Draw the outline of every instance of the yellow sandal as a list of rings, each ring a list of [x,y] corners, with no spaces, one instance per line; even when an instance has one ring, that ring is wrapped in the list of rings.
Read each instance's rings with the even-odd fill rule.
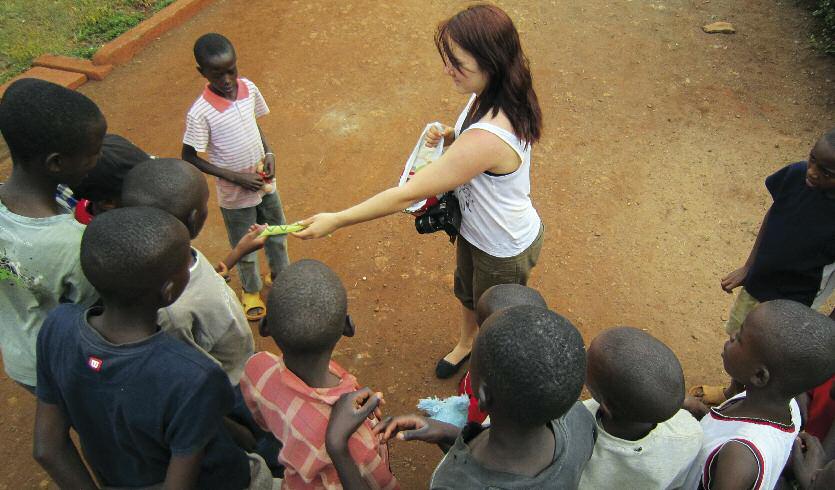
[[[259,293],[248,293],[244,291],[242,294],[242,306],[246,317],[248,321],[258,321],[265,317],[266,313],[266,306]],[[260,310],[260,312],[252,313],[254,311]]]

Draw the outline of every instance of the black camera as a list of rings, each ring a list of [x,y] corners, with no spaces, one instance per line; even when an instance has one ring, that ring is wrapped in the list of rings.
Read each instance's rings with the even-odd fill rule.
[[[424,214],[415,219],[415,226],[418,233],[422,234],[433,233],[439,231],[445,231],[452,241],[457,236],[462,217],[459,203],[452,190],[442,195],[438,200],[438,202],[427,209]]]

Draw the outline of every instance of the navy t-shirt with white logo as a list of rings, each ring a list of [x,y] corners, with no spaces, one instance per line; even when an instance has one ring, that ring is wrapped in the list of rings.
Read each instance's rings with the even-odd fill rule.
[[[807,162],[798,162],[787,166],[768,177],[765,182],[766,186],[773,198],[773,203],[752,265],[743,285],[749,293],[760,302],[776,299],[789,299],[811,306],[822,285],[823,270],[826,266],[835,262],[835,198],[828,196],[824,191],[808,187],[806,182]]]
[[[163,482],[171,455],[191,455],[205,448],[198,484],[199,488],[241,489],[249,485],[250,474],[247,456],[232,440],[223,427],[223,418],[234,405],[234,395],[226,374],[205,355],[160,331],[138,342],[118,345],[108,342],[87,322],[87,316],[96,310],[66,303],[54,309],[45,320],[37,341],[37,396],[41,402],[58,405],[79,435],[85,458],[102,484],[117,487],[149,486]]]

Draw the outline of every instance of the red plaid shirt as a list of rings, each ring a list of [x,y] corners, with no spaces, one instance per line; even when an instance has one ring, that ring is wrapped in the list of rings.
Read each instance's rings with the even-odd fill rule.
[[[356,379],[335,362],[330,361],[330,372],[341,379],[338,386],[331,388],[312,388],[286,368],[281,357],[268,352],[259,352],[247,361],[241,383],[241,387],[246,403],[258,424],[266,430],[271,431],[283,444],[278,460],[286,467],[282,489],[341,489],[342,485],[325,447],[325,434],[332,406],[341,395],[359,389]],[[373,436],[371,423],[367,420],[350,438],[348,446],[350,453],[368,484],[375,489],[394,489],[400,487],[389,468],[387,447],[383,445]]]

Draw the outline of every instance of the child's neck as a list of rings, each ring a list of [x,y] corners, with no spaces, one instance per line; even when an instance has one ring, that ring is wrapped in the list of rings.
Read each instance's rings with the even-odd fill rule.
[[[637,441],[647,436],[658,425],[654,423],[649,423],[626,421],[613,418],[603,411],[600,411],[600,422],[606,432],[611,435],[620,439],[631,441]]]
[[[790,399],[784,399],[768,390],[746,389],[745,398],[729,406],[720,412],[724,415],[734,417],[741,417],[762,419],[781,424],[788,425],[792,424],[792,419],[790,405]]]
[[[553,462],[554,455],[564,441],[558,441],[549,425],[545,424],[541,426],[532,427],[528,426],[521,426],[513,420],[506,420],[491,413],[491,427],[472,440],[469,444],[473,456],[477,462],[487,469],[530,477],[536,476]]]
[[[138,342],[156,333],[160,329],[157,325],[157,309],[138,304],[126,305],[112,305],[105,301],[105,305],[100,314],[88,316],[88,323],[109,342],[117,345]]]
[[[23,216],[33,218],[43,218],[61,214],[61,209],[55,200],[56,184],[37,175],[27,172],[22,165],[13,166],[12,172],[6,183],[0,187],[0,199],[10,212]]]
[[[339,385],[341,379],[330,372],[329,366],[331,359],[331,350],[326,352],[315,354],[306,353],[300,354],[285,352],[284,357],[285,366],[311,388],[331,388]]]

